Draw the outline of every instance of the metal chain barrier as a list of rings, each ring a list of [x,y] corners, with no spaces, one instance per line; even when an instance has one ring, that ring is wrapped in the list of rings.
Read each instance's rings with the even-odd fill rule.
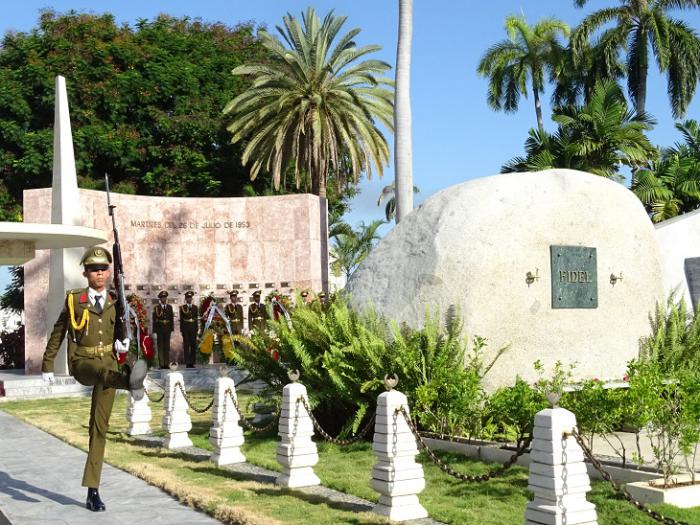
[[[198,408],[193,405],[184,390],[183,384],[179,382],[175,384],[182,394],[186,402],[191,409],[197,413],[201,414],[206,412],[212,407],[214,402],[214,397],[205,408],[201,409]]]
[[[267,432],[273,428],[278,424],[279,418],[279,414],[274,415],[272,421],[268,424],[263,427],[259,427],[254,425],[248,421],[240,409],[237,400],[233,397],[233,393],[229,387],[224,394],[229,396],[239,416],[242,426],[256,433],[263,433]]]
[[[147,396],[149,401],[155,403],[159,403],[163,400],[165,396],[165,392],[162,392],[160,396],[156,399],[152,398],[149,394],[150,394],[147,390],[146,392],[146,396]]]
[[[593,466],[601,475],[605,481],[609,482],[616,492],[620,494],[624,499],[656,521],[665,525],[690,525],[686,522],[678,521],[665,516],[647,507],[646,505],[632,497],[625,489],[612,479],[611,475],[605,470],[599,460],[593,454],[576,428],[574,428],[571,434],[565,434],[565,438],[569,435],[573,435],[584,454]]]
[[[374,424],[375,420],[376,414],[372,416],[367,424],[358,434],[351,438],[347,439],[334,438],[327,433],[325,431],[320,425],[313,414],[306,399],[302,395],[297,399],[297,403],[302,403],[308,414],[312,422],[314,427],[325,440],[338,445],[348,445],[357,442],[365,437]]]
[[[516,463],[517,459],[524,454],[529,447],[532,438],[529,436],[510,458],[502,465],[498,468],[481,475],[467,475],[454,470],[437,457],[427,446],[414,424],[408,415],[404,405],[395,410],[395,415],[401,413],[415,438],[420,448],[424,450],[433,463],[440,468],[443,472],[460,480],[468,483],[483,482],[502,475],[512,466]]]

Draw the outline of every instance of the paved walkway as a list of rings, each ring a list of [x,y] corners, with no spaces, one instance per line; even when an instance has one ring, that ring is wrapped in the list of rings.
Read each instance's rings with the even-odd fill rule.
[[[92,525],[98,522],[102,525],[146,524],[153,525],[214,525],[220,522],[181,504],[162,491],[131,475],[108,465],[104,466],[100,492],[107,506],[107,512],[97,514],[85,509],[86,490],[81,485],[82,472],[86,454],[50,435],[7,414],[0,411],[0,525]]]

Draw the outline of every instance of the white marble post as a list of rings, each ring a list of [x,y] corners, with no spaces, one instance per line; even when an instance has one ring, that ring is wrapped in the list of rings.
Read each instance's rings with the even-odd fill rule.
[[[302,402],[297,403],[297,399],[303,397],[308,400],[306,386],[293,382],[283,387],[283,392],[278,434],[282,438],[277,449],[277,461],[282,467],[282,473],[276,478],[276,483],[283,486],[292,488],[319,485],[320,481],[314,472],[313,467],[318,461],[317,445],[311,439],[314,434],[313,424]]]
[[[595,505],[586,500],[586,494],[591,488],[582,450],[573,436],[564,437],[564,433],[570,433],[576,425],[576,418],[570,411],[560,408],[549,408],[536,413],[531,447],[528,489],[534,493],[534,500],[527,505],[525,516],[525,525],[597,525],[597,516]]]
[[[177,385],[182,383],[183,391],[186,392],[182,373],[173,370],[167,374],[165,382],[164,413],[162,420],[162,428],[169,434],[164,443],[164,447],[171,449],[194,446],[187,433],[192,429],[191,419],[188,412],[188,406],[181,390]]]
[[[130,394],[127,410],[127,419],[129,424],[128,429],[128,434],[132,436],[149,434],[151,433],[150,422],[152,418],[152,412],[149,405],[149,400],[147,395],[144,395],[143,398],[137,401]]]
[[[402,521],[427,517],[428,513],[420,503],[417,495],[425,488],[423,467],[415,462],[415,457],[418,453],[417,443],[402,413],[396,413],[396,409],[403,406],[410,415],[406,396],[400,392],[391,390],[378,395],[373,450],[378,462],[373,466],[371,485],[373,489],[380,493],[380,498],[373,511],[394,521]]]
[[[219,466],[243,462],[247,461],[240,448],[244,441],[243,430],[239,423],[239,415],[233,403],[231,396],[237,400],[234,382],[232,378],[225,376],[217,378],[215,387],[209,441],[213,446],[211,461]],[[231,395],[226,392],[230,389]]]

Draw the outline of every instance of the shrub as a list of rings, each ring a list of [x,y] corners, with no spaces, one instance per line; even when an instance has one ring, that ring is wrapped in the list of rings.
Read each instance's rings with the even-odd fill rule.
[[[515,441],[519,447],[528,435],[531,435],[534,422],[535,414],[550,405],[543,394],[534,388],[519,376],[517,376],[514,386],[499,388],[489,397],[486,407],[486,419],[489,425],[493,426],[494,430],[493,436]]]
[[[688,309],[684,300],[675,301],[675,294],[672,292],[665,303],[657,303],[654,315],[649,316],[651,331],[649,335],[640,339],[640,357],[645,360],[650,360],[659,363],[662,372],[672,375],[677,371],[682,371],[690,367],[696,370],[700,370],[700,308],[694,313]]]
[[[250,338],[238,336],[237,363],[250,372],[251,378],[264,380],[270,387],[270,391],[278,393],[287,381],[287,369],[298,369],[301,373],[300,381],[307,386],[311,404],[317,417],[328,432],[354,433],[375,409],[377,396],[384,390],[383,377],[388,374],[397,374],[400,381],[397,388],[408,396],[413,415],[424,428],[440,432],[472,434],[479,431],[484,395],[480,380],[494,362],[484,365],[483,358],[484,338],[474,338],[474,346],[469,350],[456,315],[448,316],[444,328],[435,317],[427,315],[424,329],[413,330],[390,323],[370,310],[361,313],[350,309],[345,298],[340,296],[322,309],[306,306],[299,301],[289,320],[269,321],[270,332],[255,331]]]

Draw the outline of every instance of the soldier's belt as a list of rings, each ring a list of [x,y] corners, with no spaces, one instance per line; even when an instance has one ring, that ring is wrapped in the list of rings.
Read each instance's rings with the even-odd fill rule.
[[[103,356],[107,350],[108,347],[101,345],[98,346],[77,346],[77,351],[90,356]]]
[[[193,319],[183,319],[183,322],[193,323],[197,321]]]

